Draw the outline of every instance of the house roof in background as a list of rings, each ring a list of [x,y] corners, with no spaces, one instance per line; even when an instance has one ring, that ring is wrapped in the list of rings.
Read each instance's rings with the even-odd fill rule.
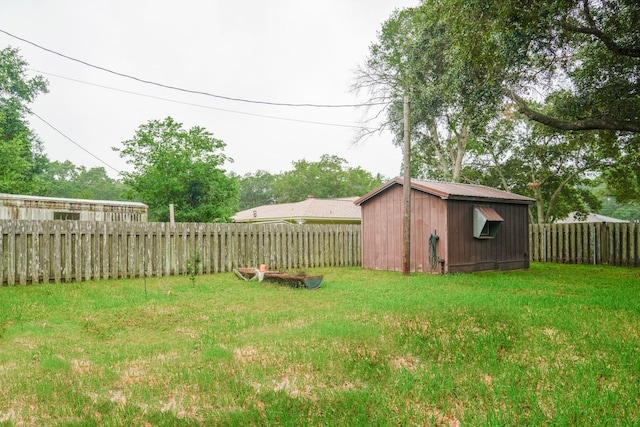
[[[358,197],[339,198],[331,199],[321,199],[310,196],[305,200],[300,202],[268,205],[263,205],[242,211],[233,216],[234,222],[274,222],[278,221],[301,222],[340,222],[359,223],[361,220],[361,208],[353,203]]]
[[[534,199],[494,188],[481,185],[455,183],[434,181],[411,180],[411,188],[420,191],[437,196],[443,199],[462,200],[481,201],[485,202],[498,200],[511,203],[519,203],[530,204],[534,203]],[[355,201],[358,206],[380,193],[396,185],[404,186],[404,178],[397,177]]]
[[[576,223],[581,222],[588,223],[611,222],[627,222],[629,221],[621,220],[616,218],[610,217],[603,215],[591,213],[587,214],[586,218],[582,219],[581,220],[576,212],[572,212],[565,218],[556,222],[559,223]]]

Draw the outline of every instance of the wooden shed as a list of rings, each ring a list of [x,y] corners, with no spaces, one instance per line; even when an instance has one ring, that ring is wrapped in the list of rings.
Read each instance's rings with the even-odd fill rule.
[[[109,201],[45,197],[24,195],[0,194],[0,219],[29,220],[67,220],[102,221],[146,222],[148,218],[148,209],[147,205],[137,202]]]
[[[499,270],[525,269],[529,267],[528,207],[535,201],[527,197],[484,186],[452,183],[411,180],[411,224],[410,269],[415,272],[448,273]],[[362,223],[362,268],[398,271],[402,271],[404,183],[403,178],[396,178],[353,202],[361,207]]]

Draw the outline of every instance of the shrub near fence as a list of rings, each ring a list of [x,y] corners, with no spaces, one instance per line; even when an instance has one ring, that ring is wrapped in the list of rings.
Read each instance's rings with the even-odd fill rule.
[[[267,264],[270,269],[284,270],[331,266],[360,266],[360,225],[234,224],[190,223],[133,223],[117,222],[0,220],[0,283],[5,285],[37,283],[82,281],[89,280],[189,274],[192,270],[199,274],[231,271],[235,268]]]
[[[530,225],[530,261],[580,264],[606,264],[620,266],[640,266],[640,224],[634,223],[573,223],[569,224],[558,224]]]

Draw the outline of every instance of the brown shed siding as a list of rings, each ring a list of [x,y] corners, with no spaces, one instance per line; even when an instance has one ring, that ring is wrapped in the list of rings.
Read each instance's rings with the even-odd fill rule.
[[[473,213],[474,203],[465,201],[449,201],[449,222],[458,226],[450,228],[448,238],[450,245],[450,250],[447,254],[446,265],[447,272],[469,272],[487,270],[504,270],[528,268],[528,205],[522,204],[488,203],[483,205],[491,207],[504,219],[495,238],[489,239],[477,239],[473,237]]]
[[[429,263],[429,239],[432,233],[440,235],[440,239],[437,245],[438,252],[446,253],[447,247],[446,230],[447,232],[447,205],[445,201],[438,197],[418,191],[411,191],[411,218],[412,224],[411,245],[410,249],[411,255],[411,271],[428,272],[437,271],[438,267],[433,271]]]
[[[366,246],[366,250],[362,250],[362,261],[364,268],[387,270],[399,270],[402,262],[402,217],[401,213],[403,192],[401,188],[393,188],[385,196],[369,203],[362,205],[362,244]]]
[[[362,268],[401,271],[402,267],[403,236],[402,229],[402,209],[404,201],[403,189],[400,185],[389,188],[386,192],[362,205]],[[411,271],[432,272],[428,260],[428,247],[430,235],[435,232],[442,235],[447,229],[446,202],[438,197],[417,191],[411,191],[411,216],[412,220],[411,235]],[[438,251],[446,251],[447,247],[446,238],[441,237],[438,246]]]

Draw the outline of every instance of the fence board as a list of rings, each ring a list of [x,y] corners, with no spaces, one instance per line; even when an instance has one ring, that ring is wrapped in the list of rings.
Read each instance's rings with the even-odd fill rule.
[[[27,257],[27,248],[25,224],[18,224],[17,230],[16,241],[17,250],[16,257],[16,265],[15,270],[18,277],[19,284],[23,285],[26,284],[27,268],[26,255]]]
[[[50,267],[51,257],[50,258],[51,252],[50,246],[51,238],[51,223],[47,221],[43,225],[41,233],[41,256],[40,273],[38,278],[38,282],[49,281],[51,271]],[[0,249],[2,239],[1,232],[0,234]],[[0,252],[0,266],[1,264],[2,255]],[[0,273],[0,284],[3,283]]]
[[[55,221],[52,223],[53,239],[52,251],[53,255],[53,261],[52,266],[54,282],[59,284],[61,281],[62,259],[62,242],[61,231],[60,229],[61,225],[60,221]]]
[[[640,243],[640,233],[638,233],[637,228],[638,228],[636,223],[632,223],[629,228],[629,265],[636,267],[638,266],[638,246]]]
[[[615,223],[617,224],[612,224],[613,228],[613,233],[614,238],[613,240],[614,244],[613,245],[614,249],[613,253],[612,262],[610,262],[614,265],[620,265],[620,256],[621,248],[620,229],[619,224]]]
[[[543,225],[533,224],[529,227],[530,262],[550,262],[588,264],[605,264],[623,266],[640,266],[640,226],[635,223],[578,223],[574,224],[547,224]]]
[[[621,242],[620,261],[621,265],[626,266],[628,265],[628,224],[624,223],[620,225],[621,238]]]

